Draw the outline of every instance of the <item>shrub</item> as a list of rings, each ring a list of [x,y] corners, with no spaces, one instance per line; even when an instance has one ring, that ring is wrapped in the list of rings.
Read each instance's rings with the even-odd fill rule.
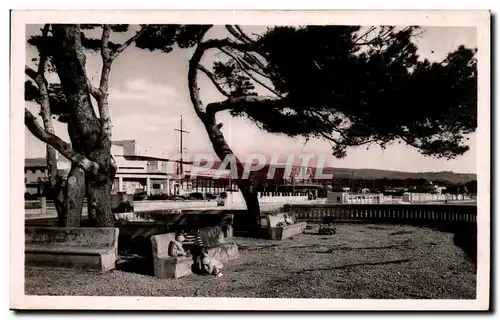
[[[154,194],[156,195],[151,195],[147,197],[147,200],[168,200],[168,195],[164,194]]]
[[[192,200],[204,200],[204,196],[203,193],[199,192],[194,192],[190,194],[189,194],[188,198]]]
[[[145,200],[146,196],[147,196],[146,193],[137,193],[139,194],[134,194],[133,196],[133,200],[136,201],[140,201]]]
[[[216,196],[211,193],[206,193],[205,196],[207,199],[213,200],[217,198]]]

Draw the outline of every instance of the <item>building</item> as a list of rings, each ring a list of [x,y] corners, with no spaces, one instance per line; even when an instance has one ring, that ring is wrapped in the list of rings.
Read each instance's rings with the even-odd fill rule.
[[[25,161],[24,173],[25,175],[25,194],[36,195],[41,195],[41,183],[48,181],[48,172],[46,158],[26,158]],[[59,157],[56,152],[57,169],[59,175],[65,177],[69,171],[71,165],[68,160],[62,157]]]
[[[365,192],[361,193],[352,193],[345,191],[327,191],[327,203],[330,204],[380,204],[384,203],[384,195],[381,193],[369,193]]]
[[[191,161],[182,161],[183,169],[183,176],[180,180],[177,174],[180,161],[166,158],[153,156],[145,149],[140,149],[135,140],[112,141],[111,153],[117,166],[117,170],[112,187],[112,194],[122,193],[152,195],[185,195],[193,192],[217,194],[227,190],[238,191],[236,184],[231,178],[229,169],[219,167],[222,162],[216,161],[213,169],[198,168],[194,167]],[[289,176],[285,176],[285,168],[276,168],[275,173],[272,179],[267,179],[268,166],[257,172],[251,172],[256,176],[261,176],[263,184],[262,191],[306,191],[315,190],[321,187],[318,183],[313,183],[314,168],[302,168],[298,166],[293,167]],[[27,187],[31,192],[36,192],[38,184],[38,176],[47,176],[45,158],[26,159],[25,172]],[[70,162],[62,157],[61,168],[70,169]]]
[[[166,158],[141,155],[135,140],[112,141],[111,152],[117,166],[117,170],[112,188],[111,194],[123,193],[132,194],[142,193],[146,195],[181,195],[196,192],[217,194],[228,189],[237,189],[235,184],[230,181],[229,170],[222,170],[195,168],[192,162],[183,161],[184,174],[182,179],[178,179],[176,173],[180,161]],[[26,193],[38,196],[41,192],[41,183],[48,179],[46,159],[42,158],[25,159],[25,179]],[[72,164],[68,160],[58,154],[60,159],[57,163],[59,174],[65,178]],[[192,176],[196,171],[196,177]],[[215,178],[216,172],[219,177]]]
[[[171,180],[173,173],[168,171],[168,166],[161,163],[167,162],[167,159],[158,158],[147,156],[143,156],[137,155],[137,146],[135,140],[112,141],[111,152],[117,166],[117,170],[112,188],[112,194],[122,192],[129,194],[144,193],[147,195],[158,194],[171,194]]]
[[[149,156],[137,154],[139,150],[134,140],[126,140],[122,141],[113,142],[112,151],[113,156],[117,165],[117,172],[111,193],[124,192],[128,194],[135,193],[143,193],[147,195],[182,195],[196,192],[217,194],[228,189],[229,184],[235,187],[230,181],[229,170],[209,169],[194,167],[192,162],[188,161],[182,161],[183,169],[183,175],[181,179],[177,178],[178,168],[181,161],[166,158]],[[194,172],[196,177],[192,176]]]

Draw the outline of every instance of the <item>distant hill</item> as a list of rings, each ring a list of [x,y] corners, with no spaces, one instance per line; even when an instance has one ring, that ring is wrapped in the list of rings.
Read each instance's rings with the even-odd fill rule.
[[[353,177],[357,179],[381,179],[385,178],[390,179],[418,179],[422,178],[427,180],[434,181],[440,180],[449,181],[453,183],[463,183],[472,180],[477,180],[477,175],[470,173],[455,173],[451,171],[429,172],[409,172],[385,170],[373,169],[360,169],[338,168],[329,167],[324,169],[324,172],[332,173],[338,178],[351,178]]]
[[[385,179],[383,178],[391,179],[418,179],[422,178],[431,181],[448,181],[452,183],[464,183],[473,180],[477,180],[477,175],[470,173],[456,173],[451,171],[429,172],[408,172],[387,170],[371,169],[355,169],[345,168],[325,167],[322,173],[329,174],[333,174],[334,178],[363,179],[369,180],[372,179]],[[266,166],[259,172],[267,172],[270,166]],[[216,160],[214,168],[218,168],[221,162]],[[284,169],[276,169],[277,173]]]

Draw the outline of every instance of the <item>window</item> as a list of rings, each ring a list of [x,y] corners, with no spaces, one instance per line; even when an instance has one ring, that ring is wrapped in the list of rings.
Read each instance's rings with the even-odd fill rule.
[[[340,202],[341,201],[341,197],[339,196],[337,196],[337,202]]]

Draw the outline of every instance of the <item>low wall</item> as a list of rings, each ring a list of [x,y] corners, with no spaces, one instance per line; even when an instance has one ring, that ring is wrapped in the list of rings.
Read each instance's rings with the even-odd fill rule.
[[[458,201],[471,200],[470,196],[462,194],[441,194],[419,193],[404,193],[402,197],[403,201],[412,202],[419,202],[442,201]]]
[[[168,200],[147,200],[143,201],[134,201],[134,211],[139,212],[139,211],[179,209],[210,209],[217,208],[217,202],[214,200],[208,201],[200,200],[176,201]],[[307,194],[303,193],[273,193],[269,192],[267,193],[258,193],[259,204],[274,206],[274,204],[281,206],[287,203],[309,202]],[[245,201],[241,192],[228,192],[228,196],[225,207],[229,209],[234,208],[240,208],[245,207]]]
[[[279,203],[283,204],[287,203],[302,202],[308,201],[308,197],[307,193],[301,192],[259,192],[258,195],[259,203]],[[238,191],[239,192],[228,192],[228,203],[236,205],[243,204],[245,203],[242,193]]]
[[[119,228],[70,228],[48,227],[25,227],[25,261],[26,265],[65,267],[73,268],[90,269],[102,271],[114,270],[116,261],[118,257],[118,246]]]
[[[192,201],[183,201],[161,200],[148,200],[144,201],[134,201],[134,211],[162,210],[163,209],[178,209],[201,208],[214,208],[218,206],[215,200],[211,201],[196,200]]]
[[[298,221],[321,222],[322,217],[335,216],[336,221],[368,220],[369,221],[390,221],[394,222],[401,221],[442,221],[464,223],[476,223],[477,215],[477,206],[473,205],[454,205],[406,204],[402,205],[394,204],[315,204],[311,205],[307,204],[287,204],[283,207],[285,212],[289,212],[294,214]]]

